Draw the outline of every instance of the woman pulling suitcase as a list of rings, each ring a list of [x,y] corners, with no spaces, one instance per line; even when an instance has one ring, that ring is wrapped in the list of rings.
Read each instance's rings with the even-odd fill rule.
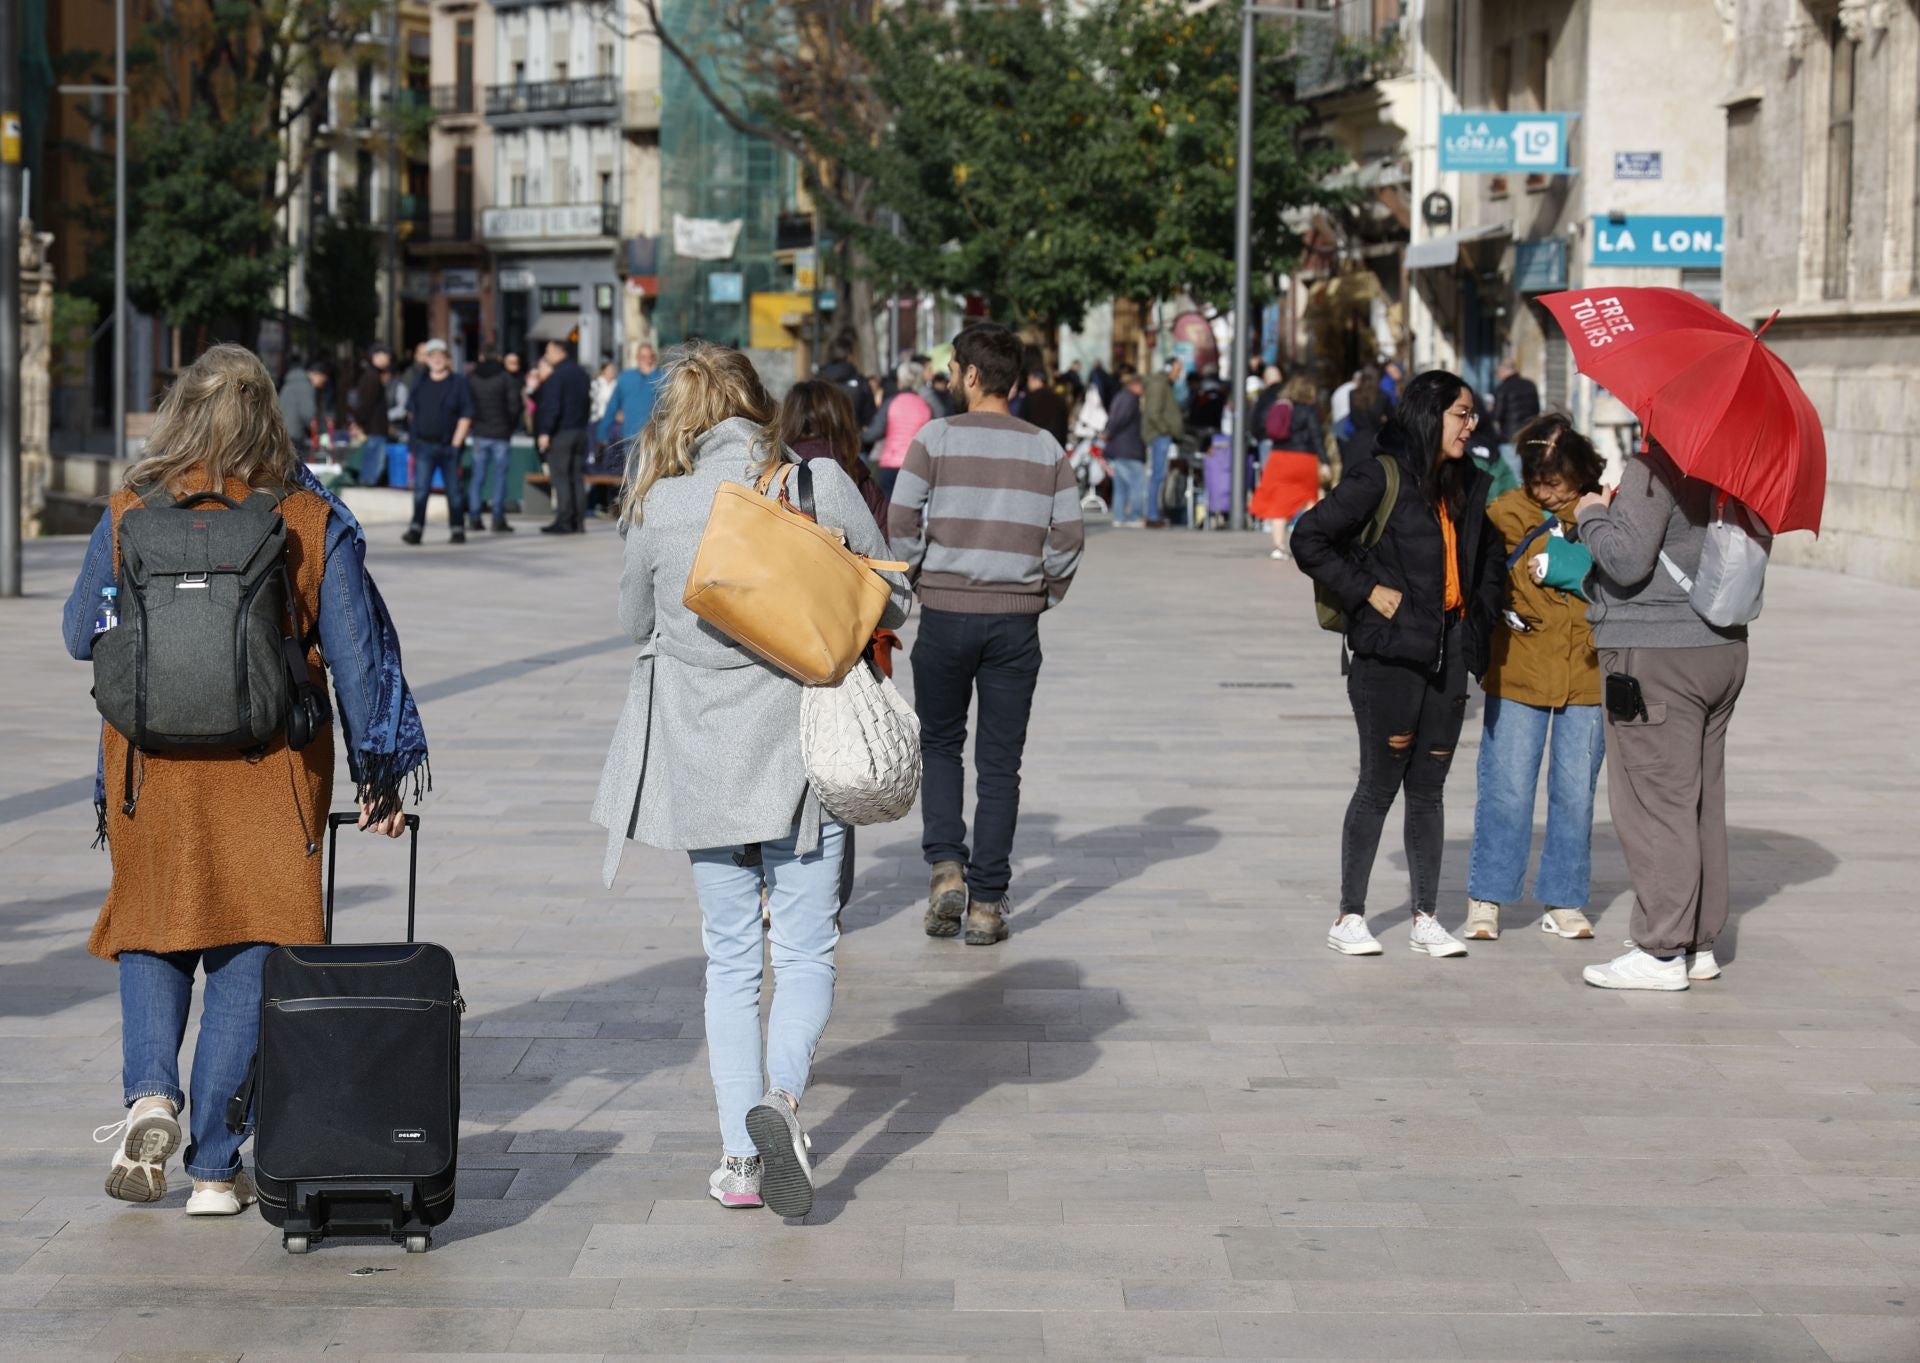
[[[710,1195],[727,1208],[768,1207],[784,1217],[803,1216],[813,1204],[812,1172],[798,1110],[833,999],[841,873],[848,829],[821,809],[801,757],[801,684],[704,622],[682,603],[690,573],[721,482],[752,484],[789,457],[777,434],[776,409],[744,354],[694,342],[670,357],[651,420],[632,449],[621,515],[626,534],[620,601],[622,622],[639,649],[628,701],[607,759],[593,818],[610,832],[606,877],[611,885],[626,838],[689,854],[701,907],[707,957],[705,1023],[722,1140],[722,1162],[710,1178]],[[887,549],[870,510],[835,458],[808,461],[818,524],[841,533],[853,552],[884,560]],[[886,573],[891,598],[879,624],[903,624],[911,596],[903,575]],[[762,1051],[760,1006],[763,954],[769,947],[777,984]],[[770,930],[763,939],[760,898],[763,872],[769,891]]]
[[[185,1111],[189,1215],[236,1215],[255,1199],[238,1153],[249,1132],[227,1130],[225,1107],[246,1076],[258,1035],[262,962],[273,945],[322,940],[320,844],[331,801],[335,755],[324,682],[331,668],[362,828],[397,837],[403,832],[402,797],[410,778],[416,800],[426,774],[427,748],[390,617],[364,566],[364,539],[355,518],[300,463],[288,437],[270,375],[255,355],[239,346],[219,344],[180,375],[163,400],[147,448],[97,526],[63,618],[70,655],[96,662],[96,696],[109,705],[97,658],[127,654],[108,630],[141,631],[141,743],[104,723],[96,804],[114,874],[88,949],[118,963],[123,1022],[124,1119],[95,1132],[97,1142],[117,1142],[105,1190],[123,1201],[152,1202],[166,1195],[166,1161],[182,1142]],[[218,610],[238,565],[211,554],[203,571],[165,580],[147,563],[138,581],[127,576],[123,528],[131,512],[158,526],[153,543],[177,543],[185,554],[221,535],[214,518],[249,514],[284,540],[284,572],[269,575],[276,615],[262,627],[286,636],[283,677],[294,676],[292,709],[263,743],[193,746],[153,737],[160,693],[212,692],[216,678],[194,674],[204,663],[177,642],[192,610]],[[178,1066],[196,970],[204,975],[203,1013],[187,1097]],[[250,658],[256,704],[262,660]]]

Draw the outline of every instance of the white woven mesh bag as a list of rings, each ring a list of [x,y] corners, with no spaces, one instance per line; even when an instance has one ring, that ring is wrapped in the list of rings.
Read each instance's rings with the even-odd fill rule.
[[[808,776],[824,810],[847,825],[864,826],[896,821],[911,811],[921,786],[922,764],[917,715],[892,682],[863,660],[838,685],[805,687],[801,707],[801,748]]]

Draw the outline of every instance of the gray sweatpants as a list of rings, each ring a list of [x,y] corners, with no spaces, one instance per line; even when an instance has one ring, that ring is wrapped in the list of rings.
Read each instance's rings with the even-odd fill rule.
[[[1648,717],[1626,721],[1607,715],[1607,762],[1612,819],[1631,873],[1636,899],[1630,934],[1639,947],[1657,955],[1712,948],[1729,917],[1729,848],[1726,816],[1725,737],[1748,670],[1748,646],[1740,642],[1697,648],[1602,649],[1599,654],[1602,673],[1625,673],[1639,679]]]

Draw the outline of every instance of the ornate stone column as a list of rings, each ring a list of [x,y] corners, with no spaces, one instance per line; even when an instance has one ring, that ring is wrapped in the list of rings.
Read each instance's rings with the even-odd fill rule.
[[[33,231],[31,222],[22,222],[19,267],[21,322],[21,469],[23,535],[31,537],[41,533],[41,521],[51,469],[50,439],[51,355],[54,273],[47,254],[54,235]]]

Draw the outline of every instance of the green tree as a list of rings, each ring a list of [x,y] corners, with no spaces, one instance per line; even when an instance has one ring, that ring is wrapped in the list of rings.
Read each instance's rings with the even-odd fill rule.
[[[129,293],[138,306],[183,329],[211,328],[229,319],[257,317],[270,311],[284,275],[287,253],[276,234],[272,201],[261,198],[259,184],[272,181],[279,150],[242,121],[223,121],[209,111],[196,108],[183,115],[164,110],[135,131],[130,151],[144,172],[130,193],[128,256]]]
[[[379,298],[377,284],[384,251],[384,235],[362,221],[357,209],[350,207],[339,216],[325,219],[316,231],[306,265],[310,297],[309,320],[317,340],[329,350],[362,344],[379,331]]]

